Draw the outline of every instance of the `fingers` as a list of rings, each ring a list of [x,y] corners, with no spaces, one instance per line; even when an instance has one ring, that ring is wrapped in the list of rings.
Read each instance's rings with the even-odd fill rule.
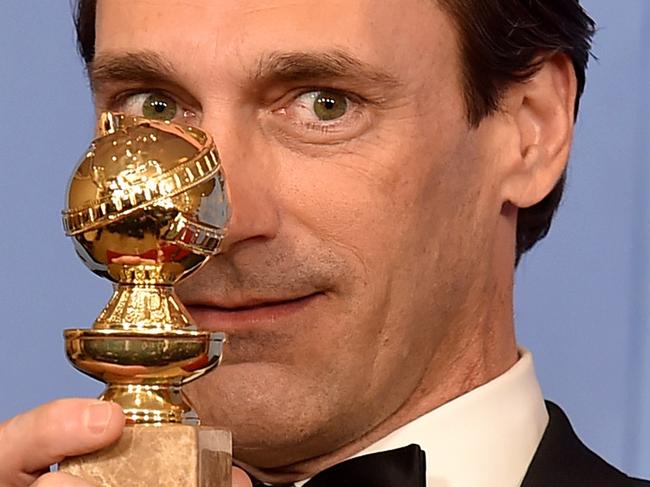
[[[41,476],[36,482],[32,484],[32,487],[94,487],[94,486],[76,477],[60,472],[54,472]]]
[[[243,470],[233,466],[232,477],[232,487],[252,487],[252,481],[248,476]]]
[[[117,404],[102,401],[81,399],[68,399],[53,402],[19,415],[0,425],[0,485],[12,485],[15,479],[37,473],[68,456],[74,456],[91,452],[109,445],[118,439],[124,426],[124,415]],[[50,482],[50,476],[45,475],[46,482]]]

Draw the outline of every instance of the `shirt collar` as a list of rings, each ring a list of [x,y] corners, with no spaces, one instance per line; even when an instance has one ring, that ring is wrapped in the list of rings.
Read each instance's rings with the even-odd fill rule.
[[[520,485],[548,424],[548,415],[540,387],[536,377],[531,352],[520,348],[520,359],[508,371],[491,381],[447,403],[400,428],[362,451],[357,456],[399,448],[415,443],[426,453],[427,487],[514,487]],[[298,487],[305,483],[299,481]]]

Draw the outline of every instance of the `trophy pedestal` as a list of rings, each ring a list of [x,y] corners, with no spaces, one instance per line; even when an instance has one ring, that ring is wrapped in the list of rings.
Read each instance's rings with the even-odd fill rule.
[[[164,425],[135,425],[125,427],[122,437],[114,444],[107,448],[88,455],[67,459],[60,465],[59,470],[79,477],[100,487],[231,487],[231,432],[208,427],[173,424]]]

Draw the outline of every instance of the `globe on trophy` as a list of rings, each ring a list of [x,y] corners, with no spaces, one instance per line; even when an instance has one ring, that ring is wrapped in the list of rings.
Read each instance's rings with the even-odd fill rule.
[[[93,272],[111,281],[114,287],[113,295],[90,329],[71,329],[64,331],[67,357],[78,370],[107,384],[99,399],[116,402],[123,408],[127,423],[122,438],[115,444],[98,452],[65,460],[59,468],[100,486],[230,487],[231,459],[231,438],[229,432],[203,425],[182,391],[182,386],[210,371],[220,363],[225,334],[199,330],[174,292],[174,284],[197,270],[219,250],[230,214],[228,197],[220,161],[211,137],[200,129],[164,121],[107,112],[100,116],[97,137],[74,172],[67,191],[67,206],[63,213],[64,230],[73,240],[76,252]]]

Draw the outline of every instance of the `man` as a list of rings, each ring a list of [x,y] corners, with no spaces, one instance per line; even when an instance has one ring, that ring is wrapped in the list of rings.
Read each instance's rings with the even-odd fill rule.
[[[580,444],[558,407],[543,402],[529,352],[516,348],[512,311],[513,270],[519,257],[545,235],[561,195],[593,25],[575,0],[266,0],[82,0],[77,30],[98,107],[199,125],[214,135],[227,172],[234,212],[225,249],[179,290],[201,328],[226,331],[231,339],[222,368],[189,388],[193,401],[206,423],[224,425],[233,431],[236,461],[250,476],[271,484],[310,480],[307,487],[356,485],[500,486],[641,486],[649,483],[630,479],[604,462]],[[0,426],[0,485],[86,485],[61,473],[42,474],[51,463],[109,445],[121,432],[124,416],[111,404],[66,399],[21,415]],[[247,474],[237,469],[234,486],[252,485]]]

